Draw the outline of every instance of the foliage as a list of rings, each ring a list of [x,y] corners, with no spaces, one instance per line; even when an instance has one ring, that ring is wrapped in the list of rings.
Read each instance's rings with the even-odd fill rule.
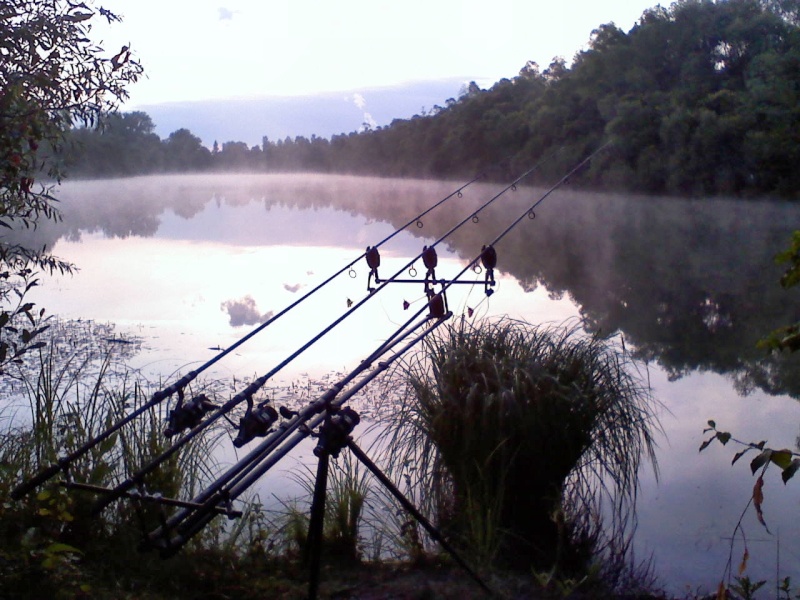
[[[408,365],[409,396],[391,420],[392,436],[389,446],[396,466],[413,465],[413,486],[426,491],[428,512],[453,535],[473,544],[483,559],[490,559],[496,551],[501,562],[538,566],[585,572],[593,552],[621,550],[633,515],[639,466],[645,457],[655,466],[653,431],[654,423],[648,391],[630,371],[628,358],[601,338],[581,336],[577,329],[535,327],[518,321],[505,320],[473,326],[463,322],[434,339]],[[603,540],[602,515],[604,499],[610,502],[612,538]]]
[[[127,96],[124,86],[137,80],[141,73],[141,66],[133,58],[127,45],[111,57],[104,56],[103,50],[89,39],[92,23],[99,19],[112,23],[120,18],[103,8],[94,9],[89,2],[9,0],[0,5],[0,37],[3,41],[0,56],[0,226],[10,230],[35,228],[41,219],[57,220],[59,216],[54,195],[54,182],[60,181],[61,171],[50,155],[62,147],[66,132],[75,123],[95,123],[102,114],[117,107]],[[23,301],[25,295],[36,282],[34,270],[69,272],[73,266],[50,255],[42,248],[29,248],[0,238],[0,370],[11,361],[16,361],[35,344],[34,340],[45,329],[42,310],[33,311],[33,304]]]
[[[334,135],[331,139],[299,136],[275,141],[264,136],[260,147],[232,141],[215,145],[210,157],[202,157],[195,144],[191,161],[168,140],[161,143],[166,155],[152,154],[142,172],[203,168],[268,171],[296,170],[350,172],[399,176],[466,177],[482,171],[503,158],[510,158],[509,168],[518,173],[560,148],[559,156],[533,175],[541,184],[555,181],[605,138],[614,139],[614,146],[571,180],[575,184],[628,191],[682,195],[777,194],[797,198],[800,176],[794,166],[800,158],[795,132],[800,128],[800,37],[796,0],[681,0],[665,8],[657,6],[647,10],[627,34],[613,24],[601,24],[591,33],[587,49],[576,53],[571,64],[557,56],[544,71],[531,61],[513,78],[500,80],[485,91],[472,82],[455,98],[409,119],[396,119],[388,126]],[[97,176],[96,165],[87,158],[74,165],[77,172]],[[87,140],[96,147],[87,156],[95,156],[104,143],[99,134]],[[130,162],[125,154],[118,151],[114,159],[123,171]]]
[[[800,283],[800,231],[794,231],[791,242],[788,248],[778,254],[774,259],[777,264],[789,264],[780,281],[781,285],[784,289],[789,289]],[[790,352],[795,352],[800,349],[800,321],[776,329],[765,338],[759,342],[759,347],[773,351],[786,350]]]
[[[748,577],[742,577],[746,567],[749,554],[742,526],[742,519],[751,505],[754,507],[759,523],[768,531],[762,507],[764,499],[763,491],[765,474],[770,465],[774,464],[781,469],[781,477],[784,484],[794,477],[800,467],[800,454],[789,449],[774,449],[767,446],[766,439],[757,443],[744,441],[734,438],[730,432],[719,430],[714,420],[709,420],[703,433],[714,433],[700,445],[700,452],[716,441],[720,442],[723,446],[732,441],[743,448],[734,454],[731,465],[734,464],[745,455],[753,451],[758,452],[749,464],[753,475],[758,471],[759,475],[754,485],[752,494],[734,530],[728,562],[726,566],[729,588],[743,598],[750,598],[765,582],[751,582]],[[776,264],[790,263],[779,282],[786,290],[800,283],[800,231],[794,231],[790,246],[775,257]],[[800,324],[796,323],[777,329],[758,343],[759,347],[772,351],[786,350],[792,353],[800,349]],[[730,582],[733,547],[733,540],[737,531],[741,534],[745,544],[744,553],[735,585]],[[787,577],[784,581],[785,594],[789,597],[789,581]],[[719,597],[725,594],[725,584],[723,580],[720,584]]]
[[[756,443],[742,441],[733,437],[731,433],[718,429],[714,420],[708,420],[708,426],[703,432],[713,434],[700,445],[701,452],[716,440],[724,446],[731,442],[742,448],[733,455],[732,466],[747,454],[754,451],[756,454],[750,462],[750,470],[754,476],[758,473],[751,495],[735,527],[731,541],[729,556],[720,586],[720,597],[724,597],[725,589],[725,577],[727,576],[727,587],[743,598],[751,598],[753,593],[765,582],[752,582],[745,576],[749,555],[746,536],[742,527],[742,520],[752,505],[759,523],[769,532],[763,511],[764,493],[764,476],[771,465],[776,465],[781,471],[781,477],[784,484],[794,477],[800,467],[800,454],[789,449],[773,449],[768,447],[766,440]],[[737,533],[741,536],[744,546],[743,556],[738,569],[738,574],[735,578],[736,583],[732,583],[733,546]],[[787,580],[786,587],[790,585]]]
[[[136,408],[149,398],[141,381],[131,382],[131,373],[117,362],[128,352],[128,344],[98,344],[98,339],[78,330],[66,332],[58,325],[41,337],[50,339],[40,350],[27,354],[21,364],[12,365],[5,377],[4,388],[8,393],[3,415],[9,418],[0,434],[0,497],[10,498],[11,490],[63,456],[71,453],[114,423],[124,411]],[[0,545],[3,549],[0,570],[0,596],[25,597],[23,590],[31,590],[31,596],[75,597],[91,588],[97,575],[85,565],[103,564],[107,576],[121,585],[140,568],[148,568],[152,587],[172,578],[172,569],[156,557],[140,555],[137,549],[144,528],[155,528],[163,515],[156,504],[125,502],[95,518],[90,514],[94,498],[79,490],[69,490],[52,482],[14,503],[6,499],[0,507]],[[167,442],[163,439],[164,415],[152,409],[69,464],[67,480],[104,487],[115,485],[165,449]],[[213,438],[196,439],[146,480],[147,489],[172,497],[191,496],[211,478]],[[65,349],[63,340],[72,340]]]
[[[348,452],[344,452],[339,458],[330,462],[326,493],[323,538],[323,553],[330,559],[342,563],[356,564],[361,560],[362,530],[364,515],[364,508],[370,489],[366,471],[361,466]],[[287,512],[285,530],[291,545],[303,556],[308,552],[306,537],[308,529],[308,517],[294,504]],[[308,467],[294,477],[305,491],[308,499],[313,496],[316,478],[314,472]]]

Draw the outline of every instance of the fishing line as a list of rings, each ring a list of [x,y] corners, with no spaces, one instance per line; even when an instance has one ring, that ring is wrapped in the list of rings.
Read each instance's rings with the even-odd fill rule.
[[[545,192],[537,201],[522,213],[487,246],[492,247],[504,238],[522,221],[527,218],[531,220],[533,212],[541,203],[566,182],[573,175],[590,162],[592,158],[611,144],[613,143],[610,140],[602,145],[585,158],[568,172]],[[471,261],[454,277],[450,281],[442,283],[442,293],[468,271],[476,266],[483,255],[483,251]],[[442,240],[441,239],[435,243],[437,244]]]

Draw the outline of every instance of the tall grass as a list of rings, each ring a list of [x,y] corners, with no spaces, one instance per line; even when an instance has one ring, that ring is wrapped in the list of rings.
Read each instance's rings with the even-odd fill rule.
[[[407,396],[403,404],[388,414],[388,451],[395,474],[405,473],[409,487],[426,490],[425,508],[450,535],[461,539],[484,564],[496,558],[506,565],[583,572],[600,552],[617,561],[626,554],[635,509],[640,465],[648,461],[656,470],[654,401],[627,354],[607,340],[585,334],[578,326],[538,326],[506,319],[473,325],[463,320],[427,340],[426,346],[406,363],[402,376],[407,380]]]
[[[90,513],[95,497],[83,491],[69,491],[58,484],[60,479],[110,488],[131,475],[169,446],[163,435],[166,405],[151,409],[69,464],[67,475],[57,477],[19,501],[0,504],[0,538],[3,562],[3,593],[23,597],[27,587],[37,598],[48,593],[49,585],[54,593],[71,597],[86,585],[86,573],[77,568],[78,563],[103,565],[104,574],[123,580],[147,565],[154,582],[162,575],[168,577],[170,569],[136,552],[144,528],[157,526],[162,516],[158,505],[125,501],[93,518]],[[149,399],[147,384],[119,362],[119,344],[98,345],[95,339],[84,339],[93,347],[89,352],[83,346],[65,352],[64,336],[58,336],[3,376],[2,389],[7,392],[2,410],[4,428],[0,433],[0,495],[7,499],[12,489],[61,457],[70,454]],[[146,490],[167,496],[188,498],[213,475],[215,437],[199,437],[145,479]]]
[[[369,474],[346,449],[338,458],[330,461],[329,474],[327,483],[323,535],[323,550],[327,558],[342,563],[356,564],[361,560],[365,544],[364,533],[365,504],[370,493]],[[302,555],[306,552],[306,538],[309,520],[307,514],[299,506],[306,506],[306,502],[295,502],[287,505],[284,520],[284,537],[295,551]],[[315,471],[306,465],[304,470],[294,475],[294,479],[298,482],[305,493],[305,500],[310,501],[313,495],[316,481]]]

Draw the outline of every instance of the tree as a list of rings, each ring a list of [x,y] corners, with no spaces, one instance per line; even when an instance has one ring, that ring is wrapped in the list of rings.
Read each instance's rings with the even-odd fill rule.
[[[102,114],[115,110],[127,96],[126,85],[136,81],[143,71],[140,64],[132,59],[130,47],[124,46],[111,57],[89,39],[92,23],[102,18],[111,24],[121,19],[102,7],[93,8],[91,0],[79,3],[60,0],[5,0],[0,6],[0,167],[0,225],[10,231],[36,228],[41,219],[59,219],[54,191],[61,178],[59,166],[49,158],[63,145],[66,133],[73,124],[95,125]],[[73,266],[50,255],[44,248],[32,249],[1,236],[0,241],[0,373],[5,365],[36,345],[34,339],[42,330],[43,309],[35,313],[33,303],[23,301],[26,292],[37,283],[36,270],[70,272]]]
[[[168,138],[164,143],[166,153],[165,160],[168,167],[174,170],[197,170],[209,167],[211,160],[211,152],[203,146],[200,138],[194,135],[187,129],[182,128],[170,134]]]
[[[102,117],[95,128],[84,127],[72,130],[69,137],[72,142],[67,164],[70,173],[92,177],[129,176],[163,170],[163,158],[164,148],[160,139],[155,132],[155,125],[149,115],[140,111],[126,113],[114,113]]]

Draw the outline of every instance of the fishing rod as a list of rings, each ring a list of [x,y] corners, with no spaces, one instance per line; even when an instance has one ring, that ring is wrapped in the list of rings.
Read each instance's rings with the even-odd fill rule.
[[[147,535],[150,545],[160,542],[160,552],[163,557],[172,556],[218,514],[220,503],[228,503],[238,498],[305,438],[312,434],[312,430],[330,418],[329,413],[335,411],[414,345],[419,342],[444,322],[445,318],[440,318],[435,325],[424,332],[362,379],[344,394],[337,398],[340,388],[335,386],[307,409],[302,418],[298,415],[304,426],[297,425],[298,432],[281,446],[277,441],[269,446],[273,449],[262,459],[251,459],[252,454],[244,459],[242,468],[237,470],[243,476],[237,476],[228,487],[219,488],[206,498],[201,507],[192,509],[185,508],[180,515],[189,515],[171,522],[175,525],[166,524]],[[359,419],[356,413],[347,426],[344,442],[356,456],[380,480],[411,514],[415,516],[434,539],[445,547],[485,590],[490,591],[463,560],[455,554],[444,539],[358,447],[348,435]],[[488,246],[492,249],[538,206],[609,144],[606,143],[586,157],[552,186],[534,203],[509,224]],[[484,257],[487,247],[485,245],[480,254],[468,263],[450,282],[443,284],[440,294]],[[321,459],[317,481],[319,485],[324,456],[315,452]],[[315,505],[318,500],[318,491],[315,486]],[[195,508],[200,502],[196,499],[191,502]],[[174,526],[174,535],[170,536],[170,526]],[[250,460],[260,460],[258,467]],[[452,314],[448,310],[446,319]],[[324,494],[324,478],[322,485]]]
[[[610,145],[613,141],[607,141],[582,160],[556,182],[535,202],[515,219],[487,245],[484,245],[480,254],[474,258],[454,277],[450,281],[438,280],[442,287],[440,291],[441,296],[452,285],[462,283],[457,280],[481,261],[487,268],[493,269],[496,262],[496,253],[494,246],[504,238],[524,219],[531,219],[535,216],[534,211],[546,199],[586,165],[599,153]],[[487,254],[489,259],[491,267],[487,266]],[[439,243],[441,239],[432,245],[432,247]],[[488,289],[486,295],[490,295]]]
[[[321,440],[313,452],[319,459],[308,539],[312,546],[310,553],[311,578],[309,584],[309,597],[316,598],[318,584],[326,483],[329,456],[336,456],[345,445],[384,484],[395,497],[421,524],[490,595],[492,591],[481,579],[454,551],[434,527],[428,522],[352,440],[350,433],[360,420],[358,414],[350,408],[341,408],[343,404],[407,351],[453,315],[449,310],[440,314],[433,302],[434,298],[429,295],[430,317],[438,317],[434,326],[429,328],[384,362],[337,399],[342,388],[339,383],[329,390],[314,404],[309,416],[295,418],[296,433],[282,445],[277,444],[274,450],[257,466],[247,461],[243,476],[239,477],[226,489],[217,491],[199,508],[175,528],[174,536],[165,525],[148,536],[150,542],[161,540],[161,554],[166,557],[176,552],[221,511],[218,505],[221,501],[231,502],[248,489],[273,466],[312,432],[312,428],[319,427],[317,437]],[[604,144],[579,163],[500,233],[488,247],[484,245],[479,255],[467,264],[461,272],[448,283],[442,283],[442,289],[438,296],[443,297],[446,289],[480,260],[487,266],[486,256],[489,251],[492,268],[496,262],[495,244],[499,242],[538,206],[608,144]],[[387,348],[385,344],[378,349],[382,352]],[[425,284],[427,293],[428,277],[426,273]],[[390,283],[391,279],[382,284],[381,288]],[[369,358],[361,364],[372,363]]]
[[[281,443],[296,429],[304,422],[313,411],[307,407],[295,414],[290,421],[285,421],[256,447],[223,474],[212,482],[208,487],[192,499],[193,506],[205,503],[212,495],[236,478],[240,478]],[[397,334],[382,344],[352,372],[329,389],[320,400],[332,400],[338,392],[344,388],[353,378],[366,369],[371,367],[372,362],[427,323],[423,319],[404,333],[398,333],[407,327],[401,327]],[[163,528],[172,528],[188,516],[190,510],[178,512],[164,522]],[[416,318],[425,309],[422,309],[409,320],[409,322]]]
[[[202,507],[198,508],[177,526],[176,536],[168,539],[161,549],[162,556],[169,556],[175,553],[210,521],[216,515],[215,508],[220,502],[228,502],[234,500],[248,489],[270,469],[303,440],[312,434],[312,430],[320,425],[326,418],[325,412],[334,412],[388,368],[397,360],[451,317],[453,313],[446,313],[389,357],[381,362],[345,392],[337,397],[341,390],[338,386],[334,386],[297,416],[295,432],[284,444],[273,451],[257,466],[249,469],[246,475],[237,479],[226,489],[216,491],[205,500]],[[159,538],[164,540],[167,532],[163,527],[154,531],[148,536],[151,542]],[[360,373],[367,369],[358,368]]]
[[[254,381],[224,404],[220,406],[208,417],[201,421],[192,424],[190,431],[146,465],[111,490],[106,497],[97,500],[91,511],[91,515],[96,515],[134,486],[146,475],[172,456],[182,447],[197,436],[206,428],[224,416],[240,403],[249,399],[265,385],[266,381],[273,376],[359,308],[374,295],[370,294],[355,305],[331,324],[271,370]],[[409,322],[424,310],[424,306],[419,312],[412,316]]]
[[[181,398],[183,389],[203,372],[290,311],[345,272],[349,270],[359,261],[366,256],[366,251],[299,298],[198,368],[188,372],[172,384],[154,393],[150,400],[120,420],[67,455],[60,458],[27,481],[14,488],[11,493],[12,499],[18,500],[50,479],[61,471],[66,472],[70,464],[110,437],[127,424],[159,403],[177,392]],[[376,248],[385,244],[416,222],[418,227],[422,226],[422,218],[455,196],[462,197],[465,189],[486,176],[491,171],[510,158],[506,157],[492,165],[437,202],[376,244],[371,248]]]
[[[193,404],[189,406],[194,417],[189,423],[191,430],[147,465],[114,488],[107,497],[98,500],[92,510],[92,514],[96,515],[133,486],[144,476],[170,457],[207,427],[232,410],[235,406],[253,396],[267,381],[360,308],[387,285],[397,278],[423,256],[421,252],[388,279],[380,281],[379,287],[356,303],[344,313],[271,370],[255,380],[244,389],[220,407],[209,408],[209,411],[216,409],[211,416],[205,418],[205,408]],[[438,244],[510,190],[516,190],[516,186],[538,168],[542,160],[515,179],[489,200],[474,211],[465,219],[438,239],[433,245]],[[199,396],[194,400],[207,399],[203,396]]]
[[[219,481],[220,485],[215,482],[197,498],[193,499],[194,504],[205,503],[205,511],[209,510],[221,501],[231,499],[231,493],[220,494],[221,488],[235,477],[238,477],[238,482],[232,486],[230,490],[238,490],[237,496],[255,482],[259,477],[286,453],[281,453],[278,457],[267,462],[265,467],[260,468],[254,472],[253,462],[270,453],[277,443],[269,440],[242,460],[223,477],[224,481]],[[582,168],[596,155],[609,144],[606,143],[586,157],[558,181],[532,205],[528,208],[517,218],[487,246],[483,248],[480,254],[467,264],[461,272],[449,282],[442,284],[441,294],[451,285],[462,282],[456,281],[480,260],[484,259],[488,248],[493,251],[493,246],[500,241],[549,196],[566,182],[573,175]],[[168,522],[169,526],[173,526],[186,518],[190,511],[184,510]],[[244,478],[238,476],[241,472],[251,473]],[[336,392],[329,390],[335,397]],[[405,271],[405,266],[400,272]],[[391,279],[384,282],[390,283]],[[464,222],[471,218],[467,217]]]
[[[444,537],[413,504],[366,455],[355,443],[350,435],[360,420],[358,413],[348,407],[341,408],[343,404],[409,350],[451,317],[452,313],[448,312],[437,319],[435,323],[365,377],[342,397],[337,400],[322,398],[314,405],[316,415],[310,423],[304,423],[295,436],[263,462],[248,478],[232,486],[217,498],[212,498],[187,521],[180,525],[174,535],[170,538],[168,528],[163,526],[150,533],[147,538],[149,544],[142,549],[151,548],[158,544],[162,558],[167,558],[178,551],[199,532],[220,512],[217,502],[224,500],[228,505],[257,481],[273,466],[310,434],[319,439],[313,453],[319,460],[311,510],[311,515],[307,539],[307,560],[310,568],[309,589],[309,598],[316,599],[319,580],[322,536],[329,457],[338,457],[340,451],[346,447],[359,459],[429,534],[480,587],[490,596],[495,596],[490,587]],[[317,434],[311,433],[314,427],[319,427]],[[328,392],[336,393],[334,387]]]

